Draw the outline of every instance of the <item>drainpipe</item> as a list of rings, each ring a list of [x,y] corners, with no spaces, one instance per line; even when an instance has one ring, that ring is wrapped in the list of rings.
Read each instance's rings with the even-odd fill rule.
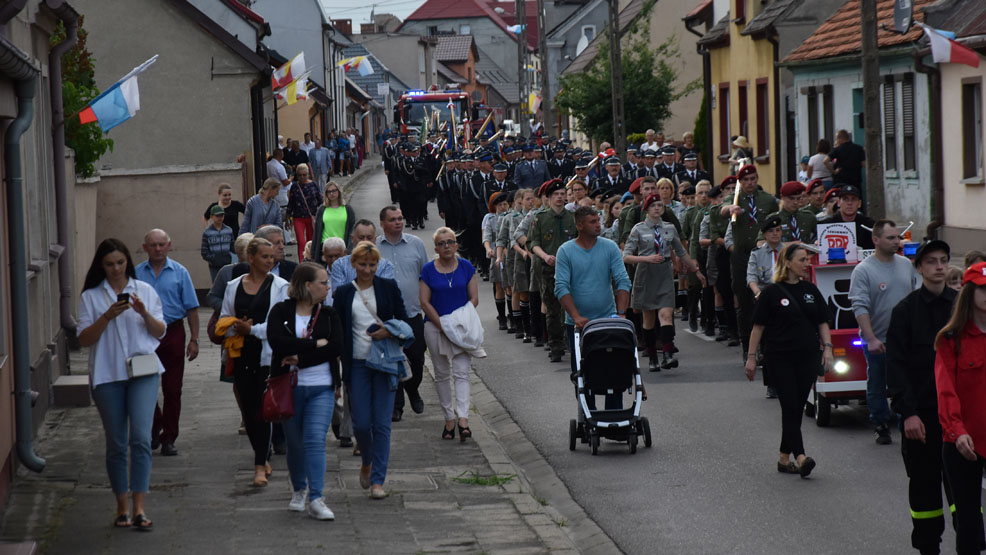
[[[777,149],[772,149],[769,141],[767,146],[769,154],[773,158],[775,166],[775,181],[776,193],[779,198],[780,190],[782,184],[781,169],[784,162],[784,153],[781,152],[781,129],[780,104],[781,97],[780,92],[780,69],[778,65],[780,48],[777,35],[769,33],[765,37],[772,46],[773,51],[772,60],[772,70],[774,109],[772,116],[773,124],[773,140],[777,145]],[[766,109],[769,113],[769,101]],[[788,140],[792,140],[789,136]]]
[[[926,232],[927,237],[940,237],[940,229],[945,224],[944,203],[944,182],[942,136],[941,83],[940,71],[936,67],[923,64],[923,57],[928,54],[928,49],[922,50],[915,50],[912,55],[916,71],[927,75],[930,81],[931,138],[932,160],[934,219],[927,227]]]
[[[78,35],[78,15],[67,3],[57,0],[50,0],[46,3],[54,11],[65,26],[66,38],[51,50],[48,62],[49,66],[51,107],[52,145],[54,164],[53,173],[55,190],[57,230],[57,242],[62,248],[58,263],[59,286],[60,290],[59,307],[61,327],[67,331],[75,332],[77,323],[73,315],[72,303],[73,299],[71,258],[69,254],[70,233],[69,212],[65,165],[65,130],[61,72],[63,55],[77,43]]]
[[[17,116],[7,127],[4,138],[4,179],[7,191],[7,236],[9,240],[11,308],[12,321],[18,324],[11,326],[13,345],[14,388],[16,443],[18,457],[24,466],[35,472],[42,472],[46,462],[34,452],[32,419],[30,351],[27,282],[27,257],[25,239],[27,235],[24,214],[24,193],[20,139],[33,122],[37,75],[41,72],[32,63],[29,56],[8,41],[6,37],[0,36],[0,75],[14,80],[17,105]]]

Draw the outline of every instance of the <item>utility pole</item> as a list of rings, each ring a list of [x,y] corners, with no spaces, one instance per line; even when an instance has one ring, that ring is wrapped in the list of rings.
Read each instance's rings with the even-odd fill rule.
[[[880,86],[879,51],[877,33],[876,0],[861,0],[861,55],[864,103],[866,168],[866,181],[867,215],[872,218],[877,219],[884,217],[886,208],[885,201],[882,141],[882,119],[879,94]],[[895,122],[887,122],[889,126]]]
[[[526,40],[525,13],[525,0],[515,0],[516,24],[521,26],[520,33],[517,34],[518,52],[518,86],[519,102],[517,123],[521,125],[521,133],[525,135],[524,124],[524,116],[527,99],[525,92],[526,62]]]
[[[608,0],[609,14],[609,32],[612,100],[613,114],[613,132],[614,136],[613,147],[617,153],[622,155],[626,150],[626,132],[624,122],[624,104],[620,37],[619,20],[619,11],[618,0]]]
[[[539,45],[538,49],[541,62],[541,91],[542,99],[541,106],[543,118],[544,134],[560,137],[560,129],[553,129],[557,123],[554,116],[553,101],[551,94],[550,79],[551,73],[548,63],[548,52],[546,43],[547,25],[544,0],[537,0]]]

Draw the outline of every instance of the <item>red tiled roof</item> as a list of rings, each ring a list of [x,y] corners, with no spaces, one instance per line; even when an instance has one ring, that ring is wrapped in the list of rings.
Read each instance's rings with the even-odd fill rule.
[[[253,11],[248,7],[236,0],[223,0],[224,3],[246,19],[251,20],[259,24],[264,24],[265,20],[260,15]]]
[[[483,0],[426,0],[420,7],[407,17],[404,21],[447,19],[488,18],[501,29],[513,40],[517,41],[517,35],[507,30],[508,24],[503,17],[494,11],[493,7],[503,7],[505,12],[509,3],[501,2],[488,3]],[[537,34],[528,32],[528,49],[536,49],[537,44]],[[536,29],[536,9],[532,8],[524,12],[534,14],[535,21],[533,26],[529,26],[527,30]],[[533,44],[530,40],[533,35]]]
[[[861,17],[860,0],[849,0],[798,47],[785,58],[782,62],[792,62],[822,59],[856,53],[861,50],[861,40],[860,35]],[[893,15],[895,0],[877,0],[877,35],[879,48],[883,48],[911,43],[919,39],[923,32],[916,24],[905,35],[883,29],[883,25],[893,29]],[[914,21],[923,21],[924,17],[922,8],[935,2],[937,0],[914,0]]]
[[[703,0],[693,9],[689,13],[684,16],[683,20],[687,21],[696,17],[699,17],[704,11],[712,6],[714,0]]]

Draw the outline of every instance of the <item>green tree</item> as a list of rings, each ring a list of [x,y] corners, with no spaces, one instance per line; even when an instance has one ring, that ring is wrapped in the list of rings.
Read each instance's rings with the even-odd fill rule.
[[[695,145],[701,153],[703,168],[712,168],[712,154],[710,142],[710,138],[707,134],[707,121],[708,116],[707,109],[707,93],[703,93],[703,99],[695,123],[695,127],[693,132]]]
[[[678,74],[675,63],[680,57],[676,35],[671,35],[655,49],[650,49],[644,34],[642,25],[634,25],[627,33],[622,50],[624,117],[627,134],[644,132],[649,128],[660,128],[663,121],[671,115],[669,107],[672,102],[701,86],[698,80],[676,89]],[[608,40],[603,40],[594,63],[583,73],[562,77],[560,82],[562,90],[558,97],[558,105],[576,118],[578,130],[597,140],[613,141],[611,76]]]
[[[75,170],[77,175],[90,178],[95,172],[95,164],[106,151],[113,149],[113,140],[105,137],[98,124],[81,124],[77,115],[99,92],[95,85],[94,74],[94,61],[91,53],[86,46],[87,33],[83,26],[83,16],[79,17],[78,40],[75,46],[67,51],[62,58],[62,81],[63,107],[65,118],[65,143],[75,151]],[[52,45],[62,42],[66,35],[64,26],[60,20],[50,40]]]

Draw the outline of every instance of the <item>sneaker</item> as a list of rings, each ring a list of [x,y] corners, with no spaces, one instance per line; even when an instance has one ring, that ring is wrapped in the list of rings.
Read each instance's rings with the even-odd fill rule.
[[[767,386],[766,393],[766,398],[769,399],[775,399],[777,398],[777,394],[776,390],[772,387],[771,386]]]
[[[298,512],[304,512],[306,507],[307,489],[302,489],[302,490],[294,492],[289,503],[288,508],[289,511]]]
[[[318,520],[334,520],[334,513],[325,505],[324,498],[319,498],[314,500],[309,503],[308,512],[310,516]]]
[[[889,427],[885,424],[881,424],[876,427],[875,432],[875,443],[882,445],[888,445],[892,443],[892,439],[890,433]]]

